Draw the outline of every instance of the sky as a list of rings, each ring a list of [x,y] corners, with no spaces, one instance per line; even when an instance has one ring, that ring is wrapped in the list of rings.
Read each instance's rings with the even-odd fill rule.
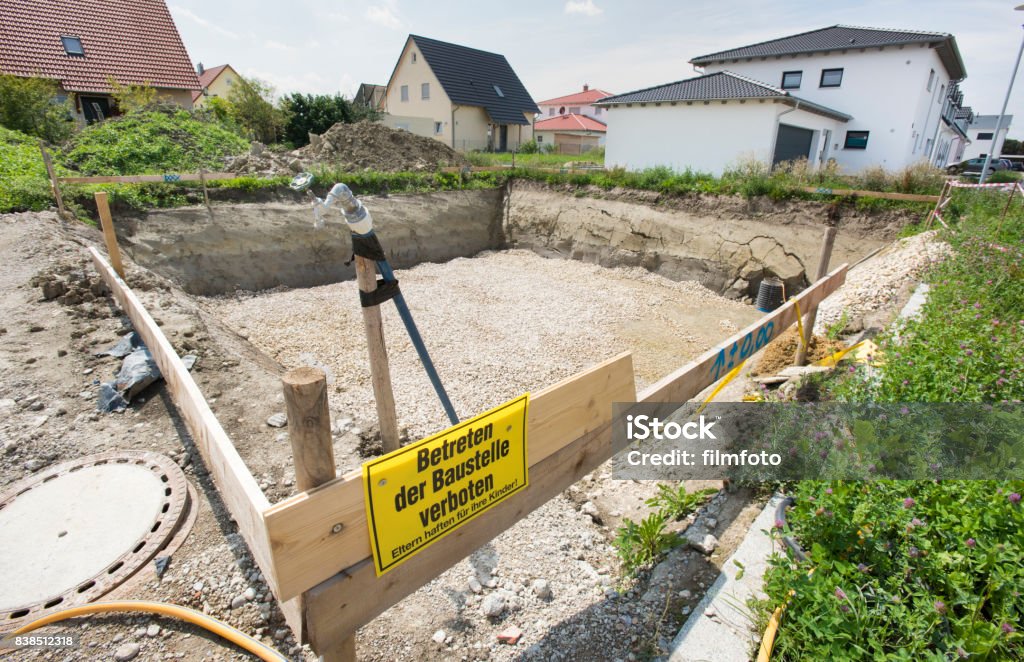
[[[1024,32],[1024,11],[1013,11],[1023,0],[862,0],[857,2],[828,0],[635,0],[525,0],[511,4],[454,0],[372,0],[368,3],[346,0],[166,0],[192,60],[208,67],[228,63],[244,76],[253,76],[271,84],[279,94],[292,92],[353,94],[360,83],[386,84],[409,33],[504,54],[536,102],[571,93],[586,84],[615,94],[697,76],[688,60],[696,56],[837,24],[953,33],[969,74],[962,86],[966,102],[979,114],[999,114]],[[1024,71],[1019,72],[1007,111],[1020,117],[1010,135],[1024,137]]]

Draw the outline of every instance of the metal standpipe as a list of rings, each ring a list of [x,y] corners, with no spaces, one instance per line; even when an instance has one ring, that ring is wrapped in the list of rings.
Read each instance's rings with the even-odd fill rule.
[[[336,203],[340,205],[347,224],[354,237],[374,240],[379,244],[379,239],[374,232],[372,218],[369,212],[344,183],[337,183],[333,186],[325,199],[320,199],[308,190],[313,181],[313,176],[308,173],[302,173],[293,180],[291,186],[294,190],[306,191],[312,200],[314,215],[314,227],[319,228],[323,227],[323,214]],[[431,383],[452,425],[459,423],[459,418],[443,385],[416,325],[408,305],[400,291],[395,292],[393,299],[401,319]],[[397,283],[392,267],[384,257],[374,261],[385,283]]]

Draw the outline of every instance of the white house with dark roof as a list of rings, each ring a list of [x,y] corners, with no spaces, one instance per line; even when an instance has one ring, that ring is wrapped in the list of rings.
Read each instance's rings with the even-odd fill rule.
[[[481,150],[508,151],[533,138],[532,121],[539,109],[504,56],[497,54],[410,34],[388,82],[383,101],[384,124],[437,139],[460,151]]]
[[[967,132],[971,143],[957,159],[951,159],[949,163],[957,163],[964,160],[985,157],[991,150],[994,137],[996,141],[996,148],[994,152],[994,159],[1002,154],[1002,148],[1013,119],[1013,115],[1004,115],[997,138],[995,128],[999,115],[971,115]]]
[[[745,157],[773,164],[804,157],[817,167],[833,158],[846,173],[877,165],[893,170],[924,160],[943,166],[956,140],[966,140],[966,121],[955,116],[963,100],[956,84],[967,75],[953,35],[843,26],[831,27],[693,58],[690,62],[704,74],[695,78],[610,97],[597,103],[609,109],[606,164],[638,169],[665,164],[676,169],[690,168],[718,174]]]

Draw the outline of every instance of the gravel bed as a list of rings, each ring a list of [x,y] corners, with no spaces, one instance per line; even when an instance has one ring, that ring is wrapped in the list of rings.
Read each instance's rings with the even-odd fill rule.
[[[726,329],[744,326],[757,317],[753,307],[723,298],[693,281],[675,282],[637,268],[610,269],[574,261],[545,259],[524,250],[485,253],[440,264],[427,263],[399,273],[402,290],[448,393],[461,418],[491,408],[522,393],[547,386],[624,351],[633,351],[640,387],[659,378],[726,335]],[[366,354],[363,322],[354,281],[313,288],[238,294],[207,299],[219,317],[284,366],[317,365],[325,368],[332,384],[331,407],[351,419],[373,412],[373,399]],[[449,425],[392,303],[382,305],[386,340],[399,420],[413,438],[425,436]]]
[[[845,285],[819,305],[815,333],[823,333],[843,317],[844,310],[855,331],[863,328],[865,315],[890,307],[894,299],[901,295],[907,287],[916,281],[934,263],[943,259],[950,251],[949,245],[936,239],[937,231],[929,231],[896,242],[879,254],[859,265],[848,273]]]

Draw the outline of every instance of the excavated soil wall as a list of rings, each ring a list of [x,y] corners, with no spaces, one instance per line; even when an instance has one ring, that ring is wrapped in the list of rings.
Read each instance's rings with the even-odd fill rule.
[[[697,280],[713,291],[734,297],[753,296],[765,276],[783,278],[789,288],[802,288],[815,274],[830,206],[812,202],[777,202],[713,196],[664,205],[656,193],[631,192],[607,197],[577,196],[533,185],[517,183],[511,196],[506,236],[511,247],[526,248],[545,256],[581,260],[607,266],[639,266],[674,280]],[[901,224],[907,220],[898,214],[888,217],[869,216],[855,211],[830,211],[839,227],[831,264],[851,263],[894,238]]]
[[[839,226],[831,264],[853,262],[891,240],[911,217],[906,211],[874,214],[807,201],[746,200],[738,197],[659,198],[658,194],[633,191],[561,191],[530,183],[516,182],[506,200],[503,190],[457,191],[364,198],[393,267],[406,268],[425,262],[439,262],[508,247],[528,249],[543,256],[573,259],[608,267],[638,266],[676,281],[695,280],[718,293],[735,298],[754,296],[761,281],[769,275],[783,279],[792,292],[804,287],[815,274],[825,224]],[[237,290],[264,290],[278,286],[311,287],[354,278],[349,233],[339,213],[330,213],[325,229],[314,230],[308,204],[261,203],[155,210],[140,219],[119,219],[118,232],[125,248],[137,262],[175,280],[189,293],[211,295]]]
[[[264,290],[279,286],[308,287],[354,279],[350,234],[339,212],[329,212],[324,229],[314,229],[310,205],[273,203],[265,204],[239,204],[155,210],[140,219],[118,220],[118,235],[124,249],[139,263],[176,281],[187,293],[210,295],[237,290]],[[372,214],[391,264],[396,268],[410,267],[423,262],[441,262],[504,246],[502,230],[502,191],[496,190],[445,192],[363,199]]]

